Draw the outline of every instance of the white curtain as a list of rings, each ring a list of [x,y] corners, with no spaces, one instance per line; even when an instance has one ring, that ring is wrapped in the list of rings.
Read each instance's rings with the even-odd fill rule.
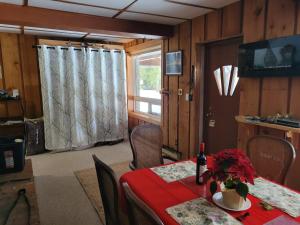
[[[45,144],[47,149],[52,150],[65,150],[78,149],[93,145],[98,142],[114,141],[127,138],[127,114],[125,52],[121,51],[85,48],[80,49],[71,47],[64,49],[59,46],[53,48],[43,45],[39,50],[39,64],[40,68],[45,130]]]

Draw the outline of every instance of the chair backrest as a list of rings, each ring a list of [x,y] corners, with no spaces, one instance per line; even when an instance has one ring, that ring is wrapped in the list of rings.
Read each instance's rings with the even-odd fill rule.
[[[119,190],[118,185],[114,171],[107,165],[99,159],[94,155],[93,156],[93,157],[95,164],[100,192],[104,209],[106,224],[107,225],[113,225],[120,224],[119,220],[119,216],[118,212],[119,208],[118,200],[119,194]]]
[[[296,155],[295,150],[292,144],[286,140],[281,138],[265,135],[258,135],[249,139],[247,146],[247,153],[258,175],[264,177],[282,184],[286,184],[287,175],[291,167],[294,162]]]
[[[152,124],[144,124],[138,126],[134,128],[130,136],[130,142],[133,154],[133,164],[136,169],[154,167],[163,164],[162,151],[162,132],[160,126]]]
[[[164,225],[164,224],[161,220],[155,213],[152,209],[147,206],[143,201],[136,196],[127,183],[123,183],[123,187],[125,192],[128,213],[130,225]]]

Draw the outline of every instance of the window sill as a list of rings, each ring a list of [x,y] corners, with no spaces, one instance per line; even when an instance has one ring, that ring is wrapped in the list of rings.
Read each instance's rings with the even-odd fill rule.
[[[131,117],[145,121],[149,123],[155,124],[157,125],[161,125],[161,122],[160,117],[154,116],[149,115],[135,112],[128,112],[128,116]]]

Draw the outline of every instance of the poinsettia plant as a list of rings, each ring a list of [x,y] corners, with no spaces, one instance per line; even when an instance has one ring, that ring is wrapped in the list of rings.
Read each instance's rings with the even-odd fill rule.
[[[214,180],[210,184],[210,190],[213,195],[217,190],[218,183],[223,182],[225,188],[230,189],[235,189],[238,194],[246,200],[247,195],[249,190],[248,189],[247,182],[254,184],[255,171],[249,159],[242,150],[236,149],[225,149],[212,156],[213,158],[212,166],[206,175]]]

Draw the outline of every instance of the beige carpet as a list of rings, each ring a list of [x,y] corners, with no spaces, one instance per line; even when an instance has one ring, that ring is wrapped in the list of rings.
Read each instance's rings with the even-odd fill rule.
[[[93,206],[98,214],[103,225],[104,223],[105,225],[105,220],[104,211],[101,199],[95,168],[89,168],[91,169],[86,169],[74,172],[75,175],[79,181]],[[111,165],[112,168],[116,174],[118,179],[125,173],[129,171],[130,171],[129,166],[129,161]]]

